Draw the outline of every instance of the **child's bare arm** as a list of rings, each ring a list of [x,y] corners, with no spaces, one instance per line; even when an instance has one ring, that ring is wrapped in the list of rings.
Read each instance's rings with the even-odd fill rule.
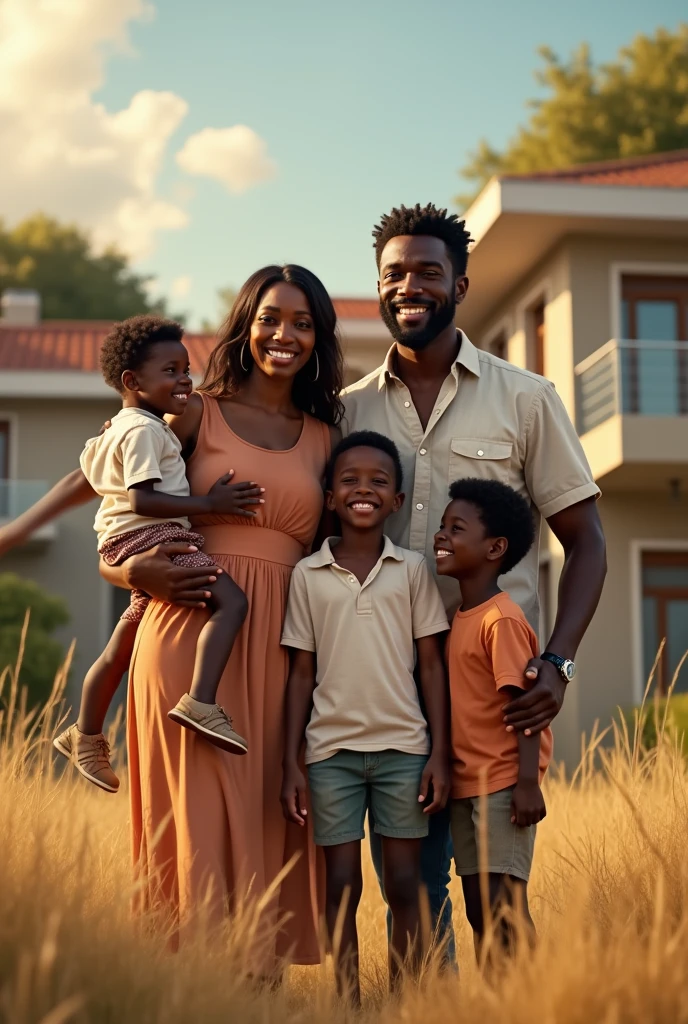
[[[432,751],[423,774],[419,799],[425,801],[432,785],[433,801],[423,809],[425,813],[434,813],[446,805],[449,794],[448,752],[449,748],[449,701],[447,679],[441,643],[447,633],[442,633],[420,638],[416,640],[421,689],[432,742]]]
[[[517,783],[512,795],[511,820],[521,828],[538,823],[547,814],[539,780],[540,733],[529,735],[518,732],[519,770]],[[508,699],[512,700],[523,691],[516,687],[505,687],[504,692]]]
[[[150,480],[132,485],[128,491],[131,508],[134,513],[143,517],[160,519],[207,514],[236,515],[247,517],[255,517],[257,512],[245,507],[265,503],[260,496],[264,489],[253,482],[229,483],[234,475],[232,471],[218,479],[206,496],[175,496],[155,489],[155,481]]]
[[[76,469],[56,483],[47,494],[27,510],[0,530],[0,555],[4,554],[23,542],[34,532],[71,508],[84,504],[93,499],[96,495],[80,468]]]
[[[299,754],[302,746],[311,709],[316,677],[316,659],[314,653],[298,649],[292,649],[290,671],[287,685],[285,709],[285,744],[283,762],[283,783],[281,799],[284,814],[287,819],[303,826],[305,822],[306,808],[305,803],[306,781],[298,763]]]

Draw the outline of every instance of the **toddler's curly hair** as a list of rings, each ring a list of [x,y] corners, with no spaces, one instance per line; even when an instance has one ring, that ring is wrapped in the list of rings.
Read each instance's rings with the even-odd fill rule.
[[[120,393],[124,392],[121,377],[124,371],[129,370],[135,371],[145,362],[150,346],[158,342],[173,341],[182,341],[184,333],[182,325],[175,321],[154,315],[144,314],[132,317],[115,324],[104,340],[100,355],[100,366],[105,382]]]

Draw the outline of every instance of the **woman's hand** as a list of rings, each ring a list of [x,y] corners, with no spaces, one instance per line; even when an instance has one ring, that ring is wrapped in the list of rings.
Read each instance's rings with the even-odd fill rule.
[[[129,557],[121,566],[126,584],[130,589],[139,589],[153,597],[166,602],[190,608],[204,608],[211,594],[207,587],[216,580],[222,570],[216,567],[193,568],[176,565],[170,560],[174,555],[190,553],[199,549],[190,544],[177,542],[158,545],[148,551]]]

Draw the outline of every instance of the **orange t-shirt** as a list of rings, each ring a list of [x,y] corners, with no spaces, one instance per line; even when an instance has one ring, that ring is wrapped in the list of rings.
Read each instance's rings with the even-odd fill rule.
[[[454,617],[448,642],[448,657],[451,703],[452,771],[452,798],[462,798],[494,793],[517,783],[519,763],[517,734],[507,732],[503,720],[502,708],[507,701],[500,689],[507,686],[528,689],[524,673],[528,661],[538,654],[537,638],[519,606],[505,593],[500,594],[467,612],[458,611]],[[540,732],[540,780],[549,765],[553,746],[551,729]]]

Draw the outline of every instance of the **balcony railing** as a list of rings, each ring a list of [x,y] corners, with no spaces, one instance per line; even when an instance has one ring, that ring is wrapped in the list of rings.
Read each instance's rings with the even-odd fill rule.
[[[654,416],[669,416],[688,415],[688,342],[621,341],[612,340],[575,367],[577,429],[582,435],[617,414],[630,414]]]
[[[47,493],[49,486],[46,481],[28,480],[0,479],[0,525],[15,518],[25,511]],[[54,537],[56,532],[54,524],[49,524],[40,529],[33,535],[33,539],[40,540],[46,540]]]

